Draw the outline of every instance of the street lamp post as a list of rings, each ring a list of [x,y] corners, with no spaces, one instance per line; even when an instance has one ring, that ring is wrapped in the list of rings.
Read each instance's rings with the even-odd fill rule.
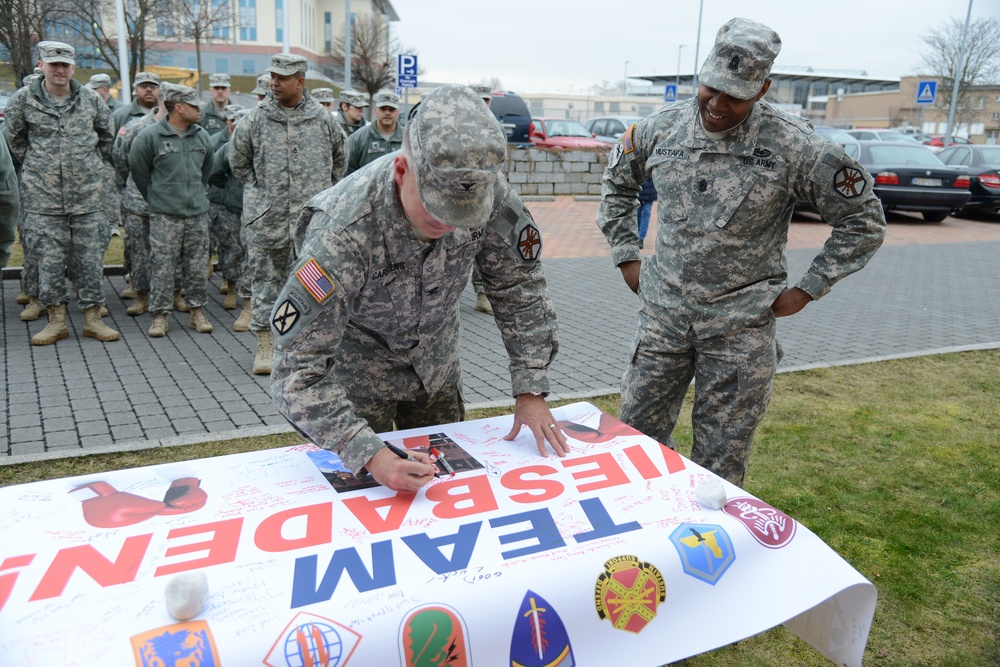
[[[626,60],[624,66],[623,92],[623,95],[627,96],[627,81],[628,77],[627,73],[628,69],[628,66],[630,62]]]
[[[677,74],[675,82],[676,99],[680,100],[679,85],[681,65],[681,54],[683,49],[687,45],[681,44],[678,49],[678,53]]]
[[[692,92],[697,96],[698,85],[698,72],[700,65],[699,61],[700,41],[704,0],[700,0],[699,7],[699,12],[698,25],[696,39],[696,45]]]

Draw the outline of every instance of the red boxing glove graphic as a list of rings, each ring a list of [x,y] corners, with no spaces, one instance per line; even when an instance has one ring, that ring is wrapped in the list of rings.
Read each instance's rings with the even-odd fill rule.
[[[200,480],[192,477],[178,479],[172,482],[162,501],[157,501],[126,492],[119,492],[107,482],[92,482],[77,487],[69,492],[79,494],[88,490],[96,495],[82,500],[83,516],[87,523],[97,528],[115,528],[136,524],[158,515],[173,515],[187,513],[200,509],[207,501],[207,493],[200,488]]]
[[[162,515],[182,514],[194,511],[204,506],[207,501],[207,493],[200,488],[200,480],[192,477],[178,479],[172,482],[164,497],[163,503],[165,507],[158,513]]]

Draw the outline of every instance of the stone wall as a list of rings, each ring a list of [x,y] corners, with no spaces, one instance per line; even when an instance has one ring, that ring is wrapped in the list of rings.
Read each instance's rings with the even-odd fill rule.
[[[572,149],[509,148],[505,173],[508,180],[521,196],[548,195],[600,195],[602,174],[607,163],[609,150]]]

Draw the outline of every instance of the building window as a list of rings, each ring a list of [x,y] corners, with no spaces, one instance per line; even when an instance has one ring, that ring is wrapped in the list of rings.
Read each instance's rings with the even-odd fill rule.
[[[328,53],[332,51],[332,17],[331,12],[324,12],[324,51]]]
[[[276,30],[276,42],[284,42],[284,0],[276,0],[275,5],[276,14],[275,18]]]
[[[187,59],[188,64],[187,68],[191,70],[197,70],[198,65],[196,56],[189,56]]]
[[[213,26],[212,34],[213,38],[217,39],[228,40],[230,37],[229,4],[229,0],[212,0],[212,5],[213,15],[220,17],[218,22]]]
[[[240,4],[240,39],[243,41],[257,41],[257,35],[256,0],[239,0]]]
[[[174,23],[168,17],[162,17],[157,20],[157,24],[156,33],[158,37],[175,37]]]
[[[215,73],[229,73],[228,58],[215,58]]]
[[[992,119],[995,120],[1000,120],[1000,112],[994,112],[992,115]]]
[[[256,64],[253,59],[244,59],[242,62],[242,70],[243,74],[255,74]]]

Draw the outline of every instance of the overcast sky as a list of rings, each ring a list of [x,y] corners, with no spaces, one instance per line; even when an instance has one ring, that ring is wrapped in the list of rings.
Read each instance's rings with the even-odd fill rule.
[[[517,92],[550,92],[585,93],[596,84],[621,82],[626,72],[630,75],[677,73],[679,45],[681,74],[691,74],[695,67],[695,48],[698,31],[699,0],[495,0],[460,3],[453,0],[391,0],[401,20],[392,27],[401,43],[417,52],[422,82],[482,83],[496,76],[505,88]],[[819,69],[865,70],[869,75],[890,78],[916,74],[922,42],[920,36],[952,18],[964,23],[969,2],[962,0],[704,0],[698,65],[705,59],[720,25],[737,15],[765,23],[777,31],[783,42],[776,66],[809,66]],[[1000,17],[1000,0],[974,0],[971,18]]]

